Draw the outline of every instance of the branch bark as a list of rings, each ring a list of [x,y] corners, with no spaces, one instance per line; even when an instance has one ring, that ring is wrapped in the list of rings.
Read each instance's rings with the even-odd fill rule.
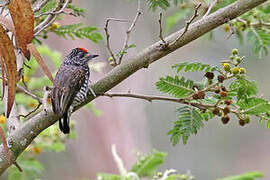
[[[96,94],[101,94],[106,92],[140,69],[149,67],[148,66],[152,63],[158,60],[179,48],[200,37],[204,34],[225,23],[237,17],[255,7],[267,1],[268,0],[239,0],[234,3],[209,15],[205,18],[201,19],[190,25],[188,30],[181,38],[177,38],[184,32],[184,28],[178,31],[169,36],[164,39],[168,44],[168,48],[165,50],[160,50],[160,45],[162,42],[160,41],[146,48],[138,54],[115,68],[104,77],[93,85],[92,88]],[[56,122],[58,118],[51,110],[46,112],[42,111],[27,121],[14,132],[8,136],[7,140],[9,144],[12,163],[20,155],[39,133]],[[0,147],[0,176],[10,165],[5,158],[3,144]],[[78,107],[77,106],[76,110],[93,100],[94,98],[89,91],[87,100]]]

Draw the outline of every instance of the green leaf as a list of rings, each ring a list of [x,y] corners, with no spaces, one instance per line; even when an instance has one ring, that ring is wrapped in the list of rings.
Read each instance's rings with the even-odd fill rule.
[[[152,150],[154,151],[150,154],[144,157],[140,156],[138,162],[135,163],[132,168],[131,171],[137,173],[137,174],[140,178],[145,177],[149,177],[149,178],[153,176],[156,172],[157,167],[161,165],[163,162],[167,154],[163,152],[160,152],[156,150]]]
[[[56,34],[65,38],[68,36],[74,39],[74,35],[75,36],[78,38],[86,38],[96,43],[100,40],[103,40],[103,36],[99,33],[95,32],[93,32],[97,30],[97,28],[92,26],[83,26],[83,24],[81,23],[77,24],[65,25],[63,25],[58,28],[57,28],[51,32],[57,33]]]
[[[186,62],[178,64],[177,64],[171,67],[174,69],[177,69],[178,74],[181,70],[184,70],[186,72],[192,72],[205,71],[203,72],[216,71],[218,68],[215,66],[211,66],[211,65],[198,62],[191,63],[190,62]]]
[[[44,13],[53,11],[56,7],[57,5],[57,1],[55,0],[51,0],[49,1],[37,12],[35,13],[38,15]]]
[[[202,113],[201,112],[201,116],[205,121],[209,121],[207,120],[214,118],[214,114],[210,111]]]
[[[258,178],[262,178],[263,176],[264,175],[260,172],[254,171],[256,172],[251,172],[245,173],[241,175],[232,176],[220,179],[217,180],[254,180]]]
[[[270,45],[270,34],[264,30],[251,28],[247,35],[250,42],[254,42],[254,49],[255,53],[259,54],[259,57],[262,57],[264,55],[268,55],[268,48]]]
[[[242,99],[247,99],[247,98],[257,94],[258,91],[257,86],[255,81],[249,81],[245,79],[238,79],[236,80],[230,84],[229,88],[232,93],[234,92],[237,93],[237,101],[241,100]]]
[[[200,128],[204,126],[203,121],[204,120],[200,113],[195,109],[192,108],[188,106],[183,106],[185,107],[182,107],[177,110],[179,114],[178,118],[174,123],[174,125],[173,129],[168,132],[168,135],[171,135],[170,139],[173,145],[176,145],[180,140],[181,137],[184,145],[185,144],[186,144],[189,137],[193,134],[197,134],[197,132]]]
[[[266,128],[268,128],[269,130],[270,126],[270,120],[268,120],[266,124]]]
[[[161,91],[172,95],[177,98],[181,98],[189,96],[195,92],[192,89],[193,85],[193,81],[189,80],[185,80],[185,79],[183,76],[180,80],[178,76],[173,77],[169,76],[165,77],[167,78],[160,78],[160,79],[156,84],[157,89]]]
[[[125,54],[126,54],[128,49],[134,48],[137,46],[134,44],[132,44],[127,47],[123,49],[123,50],[116,54],[116,56],[120,57],[121,56]]]
[[[270,111],[270,106],[269,102],[261,98],[252,97],[245,100],[241,100],[237,102],[237,104],[245,114],[258,115],[264,113],[266,113]]]
[[[151,10],[155,11],[158,7],[165,10],[170,7],[170,2],[167,0],[147,0],[147,4]]]
[[[164,180],[181,180],[182,178],[181,179],[182,175],[178,174],[174,175],[171,175]]]
[[[97,179],[102,180],[127,180],[127,178],[125,178],[119,175],[104,173],[101,173],[97,174],[98,179],[97,177]]]
[[[69,3],[67,6],[67,8],[72,10],[74,15],[79,16],[83,16],[84,18],[86,11],[86,9],[85,8],[81,8]]]

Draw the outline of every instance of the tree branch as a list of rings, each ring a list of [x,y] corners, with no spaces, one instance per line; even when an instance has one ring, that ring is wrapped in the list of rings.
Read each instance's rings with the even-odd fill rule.
[[[109,32],[108,27],[110,21],[124,22],[128,22],[129,21],[124,19],[108,18],[106,21],[104,29],[106,37],[106,44],[107,50],[108,50],[110,55],[112,59],[112,61],[111,65],[115,66],[117,65],[117,61],[115,56],[111,48],[110,43],[110,36]]]
[[[168,43],[164,40],[163,35],[162,20],[162,13],[160,12],[159,18],[158,23],[159,21],[159,37],[162,42],[161,47],[162,45],[162,48],[166,49],[168,45]]]
[[[160,41],[146,48],[136,55],[125,61],[120,65],[116,67],[103,78],[97,82],[91,88],[98,94],[104,93],[109,90],[140,69],[144,67],[148,67],[148,65],[154,62],[194,40],[217,27],[237,17],[251,9],[267,1],[268,0],[239,0],[232,4],[211,14],[204,18],[197,21],[189,26],[188,30],[177,42],[176,39],[185,31],[182,29],[165,38],[164,40],[169,43],[167,50],[158,50],[161,42]],[[15,131],[6,138],[10,146],[10,153],[12,162],[14,162],[18,156],[22,153],[38,134],[56,122],[60,118],[50,110],[49,112],[42,111],[27,121]],[[0,163],[0,174],[2,174],[10,165],[5,157],[3,146],[2,144],[0,147],[0,156],[2,160]],[[77,109],[93,100],[94,98],[89,91],[87,100],[75,109]]]
[[[183,37],[188,30],[188,29],[190,25],[196,18],[197,17],[199,16],[198,11],[202,4],[203,3],[199,3],[195,8],[193,16],[187,21],[186,20],[186,25],[184,30],[183,33],[179,36],[180,37],[175,40],[177,41],[182,37]]]
[[[34,35],[36,36],[42,31],[51,25],[56,19],[59,14],[49,14],[44,21],[42,21],[39,25],[35,27],[34,32],[35,32]],[[55,13],[58,12],[62,12],[66,7],[69,1],[70,0],[60,0],[59,4],[58,5],[54,11]]]
[[[206,13],[204,14],[203,18],[204,18],[209,15],[209,14],[214,6],[217,2],[219,0],[213,0],[213,1],[208,8]]]
[[[126,32],[126,36],[124,45],[121,51],[119,52],[123,52],[123,51],[128,48],[128,43],[130,38],[130,34],[134,28],[139,18],[139,17],[142,13],[141,8],[141,4],[140,0],[138,0],[137,3],[137,12],[134,18],[132,23],[129,28]],[[120,55],[118,65],[121,64],[123,56],[124,56],[124,53],[120,53],[122,54]]]
[[[201,110],[205,110],[210,107],[211,108],[216,106],[212,105],[209,105],[196,103],[192,103],[188,101],[184,98],[175,98],[171,97],[155,96],[143,95],[127,93],[104,93],[103,96],[111,97],[125,97],[141,99],[146,100],[150,102],[155,101],[153,100],[166,101],[178,103],[190,105],[199,108]]]

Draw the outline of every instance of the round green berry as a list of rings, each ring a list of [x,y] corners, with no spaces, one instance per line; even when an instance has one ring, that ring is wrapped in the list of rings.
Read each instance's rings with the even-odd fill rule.
[[[241,74],[246,74],[246,69],[245,68],[241,68],[239,69],[240,73]]]
[[[223,63],[223,69],[227,72],[229,72],[231,69],[231,67],[229,63]]]
[[[232,50],[232,54],[234,55],[237,55],[238,53],[238,48],[237,50],[236,48]]]
[[[240,68],[239,67],[235,67],[231,69],[231,73],[235,75],[239,73],[240,72]]]

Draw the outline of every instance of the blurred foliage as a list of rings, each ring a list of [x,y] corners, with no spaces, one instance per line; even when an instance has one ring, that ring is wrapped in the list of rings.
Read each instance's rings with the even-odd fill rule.
[[[177,171],[173,169],[166,170],[163,172],[159,172],[158,169],[164,162],[165,159],[167,155],[166,153],[157,151],[158,150],[153,150],[152,152],[147,155],[143,155],[139,153],[138,154],[137,158],[137,162],[134,163],[131,169],[132,170],[121,169],[127,173],[125,174],[116,174],[100,173],[97,175],[97,179],[100,180],[136,180],[148,178],[148,179],[165,180],[192,180],[195,178],[189,173],[183,174],[177,173]],[[119,160],[115,163],[120,167],[118,163],[120,163]],[[120,157],[114,157],[114,159],[120,159]],[[119,171],[121,172],[120,168]]]
[[[160,8],[164,10],[165,10],[170,7],[172,2],[174,2],[172,3],[176,6],[181,2],[183,2],[183,0],[172,0],[174,1],[170,0],[147,0],[147,3],[150,9],[154,11],[158,8]]]
[[[247,172],[249,173],[245,173],[241,175],[232,176],[220,179],[217,180],[254,180],[260,178],[264,177],[262,176],[264,175],[260,172]]]
[[[25,152],[24,154],[19,157],[17,161],[20,165],[23,170],[23,172],[19,172],[17,168],[14,166],[10,167],[8,171],[8,179],[11,180],[23,180],[36,179],[40,177],[44,169],[43,165],[39,162],[33,157],[27,158],[27,156]]]
[[[262,5],[249,11],[241,16],[229,22],[223,26],[225,32],[229,34],[229,37],[234,34],[238,37],[239,41],[243,43],[244,38],[247,39],[246,43],[252,43],[254,48],[254,52],[261,57],[268,54],[268,50],[270,45],[270,2],[267,2]],[[166,32],[170,32],[172,28],[180,22],[184,24],[182,20],[186,19],[193,14],[195,3],[191,0],[187,0],[180,3],[177,10],[166,18]],[[154,10],[158,7],[165,9],[170,7],[170,1],[158,1],[152,0],[154,1],[148,1],[149,7]],[[212,9],[212,13],[213,12],[230,4],[236,1],[234,0],[227,0],[225,1],[218,1]],[[205,14],[209,6],[208,1],[202,1],[202,6],[199,13],[201,17]],[[213,39],[213,32],[211,35]]]
[[[119,169],[120,174],[100,173],[97,176],[97,180],[138,180],[142,179],[163,180],[190,180],[201,179],[197,178],[188,171],[187,173],[179,173],[174,169],[168,169],[163,172],[158,171],[159,167],[163,165],[167,155],[165,152],[161,152],[154,150],[147,155],[142,155],[138,152],[137,158],[137,162],[135,162],[130,170],[128,170],[123,166],[121,158],[114,155],[114,159],[117,166]],[[248,172],[241,175],[225,177],[217,180],[254,180],[258,178],[263,178],[263,173],[255,171],[257,172]]]
[[[86,38],[96,43],[100,40],[103,40],[103,36],[99,33],[95,32],[92,32],[97,30],[97,28],[96,27],[88,26],[84,27],[82,23],[78,23],[80,24],[63,25],[51,31],[55,33],[57,33],[56,34],[65,38],[67,36],[71,37],[74,41],[74,36],[75,36],[82,39],[82,38]]]
[[[152,177],[156,172],[157,167],[161,165],[164,161],[165,158],[167,154],[163,152],[159,152],[155,150],[153,150],[153,152],[146,156],[141,156],[143,155],[138,156],[138,160],[133,166],[131,170],[131,171],[136,173],[139,177]]]
[[[86,26],[82,23],[66,25],[61,25],[56,22],[54,22],[51,26],[41,33],[43,34],[38,36],[46,40],[48,37],[48,32],[52,32],[61,37],[67,38],[67,36],[71,37],[73,41],[75,37],[82,39],[85,38],[90,40],[93,42],[97,43],[101,40],[103,40],[103,36],[98,32],[97,33],[98,28],[94,26]],[[57,6],[58,2],[56,0],[52,0],[47,3],[38,11],[34,14],[39,16],[36,20],[36,22],[41,22],[48,16],[47,12],[53,12]],[[87,9],[79,7],[71,3],[68,3],[67,8],[68,11],[67,14],[75,16],[75,17],[82,16],[84,17]],[[35,37],[34,42],[41,44],[42,44],[42,40],[41,40],[37,37]],[[61,20],[62,19],[62,15],[57,16],[57,20]]]
[[[178,118],[174,123],[174,127],[168,132],[172,144],[175,145],[182,139],[183,143],[186,144],[188,139],[191,135],[196,134],[200,128],[204,126],[204,121],[208,121],[216,116],[220,117],[223,124],[227,124],[230,119],[229,115],[235,115],[239,121],[239,125],[243,126],[249,123],[252,117],[258,117],[262,120],[266,120],[266,127],[269,128],[270,124],[270,118],[269,114],[270,108],[270,102],[267,100],[257,96],[258,91],[256,83],[247,79],[246,73],[246,69],[239,65],[244,61],[244,58],[239,56],[237,49],[233,49],[232,54],[228,60],[222,62],[222,67],[212,66],[208,64],[204,64],[195,62],[186,62],[175,65],[171,68],[176,69],[177,74],[173,77],[170,76],[162,77],[160,79],[156,84],[157,89],[176,98],[180,98],[181,102],[186,105],[181,107],[177,110],[178,114]],[[202,81],[195,82],[195,81],[187,79],[180,74],[182,72],[203,72]],[[230,87],[226,87],[228,81]]]

